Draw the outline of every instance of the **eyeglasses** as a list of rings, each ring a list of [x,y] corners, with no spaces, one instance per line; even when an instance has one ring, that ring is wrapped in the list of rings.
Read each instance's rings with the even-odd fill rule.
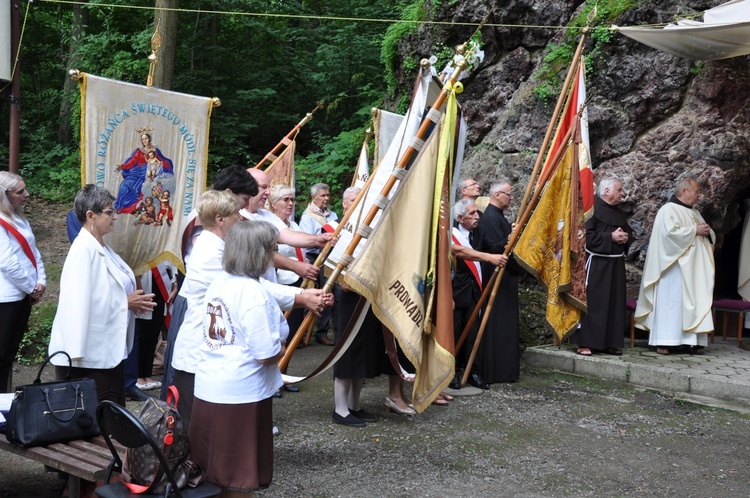
[[[503,191],[499,191],[496,193],[501,193],[507,195],[508,197],[512,197],[512,193],[510,193]]]
[[[470,184],[462,186],[463,189],[467,189],[473,187],[473,186],[477,186],[478,184],[479,183],[475,182]]]
[[[115,209],[105,209],[107,210],[102,210],[100,214],[110,216],[108,217],[113,217],[115,213],[114,210]]]
[[[288,202],[294,202],[295,200],[295,198],[293,197],[284,197],[280,199],[279,200],[279,201]]]

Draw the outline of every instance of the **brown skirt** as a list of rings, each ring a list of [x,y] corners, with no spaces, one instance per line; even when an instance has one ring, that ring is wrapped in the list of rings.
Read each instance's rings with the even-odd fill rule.
[[[256,403],[238,404],[216,404],[194,398],[189,436],[191,448],[191,459],[199,465],[206,480],[213,483],[226,490],[248,492],[271,485],[273,473],[272,397]]]

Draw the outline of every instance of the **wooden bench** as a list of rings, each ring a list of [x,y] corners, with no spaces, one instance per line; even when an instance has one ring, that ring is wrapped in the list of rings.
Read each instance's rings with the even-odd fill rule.
[[[109,449],[101,436],[84,440],[76,440],[65,443],[57,443],[46,446],[23,448],[8,442],[2,434],[0,434],[0,449],[12,452],[69,475],[68,488],[68,496],[77,498],[81,497],[81,481],[97,482],[105,477],[107,468],[112,457]],[[118,447],[120,457],[124,459],[125,448]]]

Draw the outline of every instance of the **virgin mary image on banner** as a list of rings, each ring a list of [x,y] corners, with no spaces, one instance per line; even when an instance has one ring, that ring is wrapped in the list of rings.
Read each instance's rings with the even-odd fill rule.
[[[156,181],[162,186],[158,189],[159,195],[158,201],[164,191],[174,192],[174,169],[173,162],[163,154],[159,148],[153,145],[152,130],[148,129],[137,130],[142,146],[135,149],[129,157],[115,168],[122,176],[122,182],[119,187],[114,206],[118,214],[133,214],[140,215],[140,210],[145,204],[145,199],[153,195],[152,191]]]
[[[184,270],[181,256],[182,228],[205,188],[208,151],[209,121],[215,100],[161,89],[117,81],[82,73],[78,79],[81,90],[81,136],[82,180],[106,189],[115,197],[114,209],[116,213],[114,230],[106,236],[106,241],[131,267],[136,274],[142,274],[162,262],[168,261]]]

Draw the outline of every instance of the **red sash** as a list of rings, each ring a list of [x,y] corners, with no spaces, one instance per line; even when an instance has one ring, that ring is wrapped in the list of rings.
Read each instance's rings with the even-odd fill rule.
[[[482,282],[476,266],[473,261],[464,261],[466,265],[470,271],[473,275],[479,286],[480,290],[482,289]],[[455,235],[452,235],[452,239],[455,244],[464,247],[460,242]]]
[[[166,284],[157,266],[151,269],[152,276],[152,280],[155,287],[157,287],[165,303],[166,312],[164,320],[164,324],[168,329],[171,321],[171,314],[169,311],[169,306],[170,305],[166,304],[169,296],[169,292],[166,286]]]
[[[297,259],[301,262],[305,261],[304,260],[301,248],[295,247],[295,251],[297,256]]]
[[[10,234],[14,236],[18,241],[23,251],[31,262],[35,269],[37,269],[37,262],[28,242],[24,236],[14,227],[9,223],[0,217],[0,224],[6,228]]]

